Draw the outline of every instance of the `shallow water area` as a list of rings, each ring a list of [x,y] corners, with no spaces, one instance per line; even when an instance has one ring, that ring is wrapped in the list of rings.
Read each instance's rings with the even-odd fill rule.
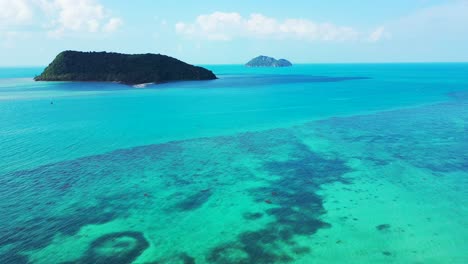
[[[24,79],[4,78],[0,83],[1,113],[0,152],[0,262],[5,263],[467,263],[468,227],[468,155],[468,91],[467,64],[416,64],[411,65],[301,65],[288,69],[246,69],[239,66],[212,66],[221,80],[206,82],[172,83],[136,89],[113,84],[85,83],[34,83]]]

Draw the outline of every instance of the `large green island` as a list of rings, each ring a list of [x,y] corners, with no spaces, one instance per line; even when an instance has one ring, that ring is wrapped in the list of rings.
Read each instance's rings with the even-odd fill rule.
[[[203,80],[210,80],[218,78],[212,72],[202,67],[194,66],[168,56],[157,54],[137,54],[133,55],[116,53],[100,52],[92,52],[64,51],[57,55],[50,65],[38,76],[34,78],[37,81],[93,81],[116,82],[127,84],[158,83],[174,81]]]

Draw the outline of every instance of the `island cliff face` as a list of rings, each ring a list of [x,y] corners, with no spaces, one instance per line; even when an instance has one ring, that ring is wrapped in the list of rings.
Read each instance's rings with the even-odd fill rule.
[[[128,84],[157,83],[173,81],[196,80],[210,80],[218,78],[212,72],[202,67],[194,66],[168,56],[157,54],[140,54],[132,55],[116,53],[98,52],[90,52],[64,51],[57,55],[51,64],[38,76],[34,78],[37,81],[95,81],[118,82]]]
[[[271,57],[263,56],[259,56],[249,61],[246,65],[248,67],[287,67],[292,66],[291,62],[287,61],[289,60],[281,59],[277,60]]]

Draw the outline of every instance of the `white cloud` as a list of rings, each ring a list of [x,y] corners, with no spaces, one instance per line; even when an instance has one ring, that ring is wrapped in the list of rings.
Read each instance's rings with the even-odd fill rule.
[[[175,27],[177,32],[185,35],[190,36],[200,35],[212,40],[230,40],[234,35],[238,34],[238,32],[242,22],[242,18],[239,14],[235,13],[230,13],[216,12],[209,15],[201,15],[197,17],[196,22],[191,24],[187,24],[182,22],[178,22]]]
[[[384,38],[390,37],[388,36],[390,35],[386,32],[385,27],[381,26],[382,27],[379,27],[372,32],[371,33],[368,38],[368,41],[371,42],[377,42]]]
[[[104,26],[103,28],[104,32],[109,32],[107,33],[113,32],[117,30],[123,25],[123,23],[122,19],[118,18],[111,18]]]
[[[13,48],[16,41],[22,39],[26,39],[29,34],[18,29],[31,23],[34,17],[33,10],[29,4],[28,0],[0,0],[0,47],[5,48]]]
[[[49,35],[56,36],[61,36],[69,32],[84,32],[88,33],[109,32],[115,31],[122,26],[123,22],[120,18],[111,16],[111,12],[96,0],[0,0],[0,26],[7,26],[11,29],[12,26],[18,27],[40,25],[47,30]]]
[[[102,32],[112,32],[117,30],[123,23],[121,18],[111,17],[108,10],[105,7],[94,0],[40,0],[39,3],[43,10],[52,20],[48,27],[50,27],[49,34],[53,36],[61,36],[67,32],[87,32],[91,33]]]
[[[0,25],[19,25],[30,22],[33,17],[33,13],[32,9],[28,0],[0,0]]]
[[[252,32],[253,34],[268,35],[273,34],[279,30],[281,26],[279,24],[275,19],[267,17],[261,14],[252,14],[248,20],[244,21],[246,28],[248,32]]]
[[[191,23],[179,22],[175,25],[176,32],[181,35],[193,38],[204,38],[212,40],[223,40],[225,41],[245,37],[282,39],[291,38],[307,40],[335,41],[354,40],[358,39],[359,35],[358,31],[353,28],[345,26],[340,26],[330,23],[317,23],[313,21],[305,19],[287,19],[282,21],[260,14],[252,14],[248,17],[243,17],[238,13],[215,12],[211,14],[198,16],[195,21]]]

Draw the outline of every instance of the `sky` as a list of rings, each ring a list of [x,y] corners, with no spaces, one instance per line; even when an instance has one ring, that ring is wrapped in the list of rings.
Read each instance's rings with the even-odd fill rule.
[[[0,0],[0,66],[45,66],[62,50],[107,51],[127,53],[161,53],[195,64],[235,64],[244,63],[256,56],[263,55],[289,59],[294,63],[415,62],[468,62],[468,0],[395,0],[389,1],[359,0],[288,0],[181,0],[177,1],[143,0],[125,1],[121,0]]]

